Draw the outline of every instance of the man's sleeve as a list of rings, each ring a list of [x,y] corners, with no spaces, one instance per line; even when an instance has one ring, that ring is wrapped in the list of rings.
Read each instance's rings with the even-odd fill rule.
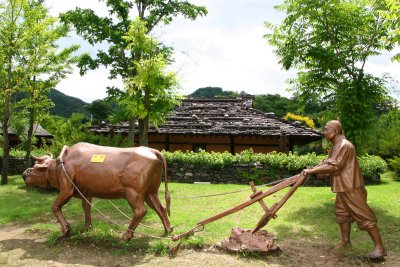
[[[333,170],[333,172],[338,172],[342,171],[348,162],[348,159],[354,154],[354,150],[351,146],[347,145],[343,145],[339,150],[336,156],[335,154],[334,157],[328,159],[326,163],[327,164],[332,166]]]

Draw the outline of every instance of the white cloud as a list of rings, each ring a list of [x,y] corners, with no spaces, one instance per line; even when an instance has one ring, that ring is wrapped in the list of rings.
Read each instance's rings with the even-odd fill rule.
[[[224,90],[243,91],[253,94],[273,94],[277,93],[286,96],[291,96],[285,90],[286,86],[285,81],[289,78],[295,77],[295,71],[286,71],[282,70],[272,50],[263,36],[267,31],[263,24],[267,20],[276,24],[283,18],[283,14],[273,9],[273,6],[280,4],[280,0],[233,0],[229,1],[201,0],[191,0],[194,4],[206,6],[209,12],[207,16],[199,18],[195,21],[190,21],[180,17],[176,18],[170,25],[159,27],[154,31],[154,35],[165,43],[174,47],[176,63],[172,67],[180,76],[184,94],[188,94],[201,87],[212,86],[222,87]],[[90,71],[84,77],[80,77],[77,71],[58,85],[57,89],[69,95],[73,95],[89,102],[93,100],[103,98],[106,94],[106,86],[121,85],[122,81],[107,81],[107,72],[104,68],[94,71]],[[103,2],[92,0],[79,1],[77,5],[72,1],[60,1],[53,0],[47,1],[54,15],[72,9],[76,6],[91,8],[101,15],[106,15],[107,11]],[[400,79],[399,64],[390,62],[389,57],[378,57],[368,63],[369,71],[375,74],[390,72],[394,78]],[[94,51],[91,47],[83,44],[81,51],[89,50]],[[73,37],[72,42],[79,39]]]

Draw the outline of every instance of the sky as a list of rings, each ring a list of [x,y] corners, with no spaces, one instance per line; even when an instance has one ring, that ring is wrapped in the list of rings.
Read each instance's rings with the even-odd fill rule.
[[[293,70],[287,71],[283,70],[274,54],[273,49],[262,36],[268,32],[263,23],[267,21],[277,24],[284,18],[284,13],[276,11],[273,7],[283,2],[279,0],[190,0],[193,4],[206,6],[208,12],[207,16],[198,18],[194,22],[178,16],[171,24],[157,27],[152,33],[159,40],[175,49],[174,58],[175,62],[170,68],[178,74],[182,89],[181,93],[185,95],[189,94],[200,88],[209,86],[222,88],[226,91],[246,92],[253,95],[268,94],[279,94],[289,98],[292,94],[285,89],[289,87],[286,82],[288,78],[294,78],[297,73]],[[68,95],[76,97],[88,102],[106,97],[106,86],[122,86],[122,80],[108,80],[108,70],[103,67],[97,70],[90,71],[84,76],[80,76],[78,69],[57,85],[56,89]],[[46,4],[49,8],[51,15],[56,16],[60,13],[73,9],[78,6],[82,8],[92,8],[98,15],[106,16],[107,12],[105,4],[97,0],[71,1],[47,0]],[[373,58],[367,62],[366,70],[376,76],[387,72],[396,80],[400,80],[400,62],[391,62],[390,58],[396,53],[391,52]],[[61,46],[76,43],[81,45],[79,52],[88,52],[95,55],[96,49],[74,34],[69,39],[63,39]],[[395,97],[400,101],[400,95],[396,93]],[[395,51],[400,53],[400,48]],[[399,84],[395,85],[399,89]]]

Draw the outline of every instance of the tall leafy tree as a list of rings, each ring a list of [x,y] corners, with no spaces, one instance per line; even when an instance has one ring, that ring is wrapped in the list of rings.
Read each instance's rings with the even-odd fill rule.
[[[333,103],[334,111],[341,120],[348,138],[354,142],[359,150],[362,150],[367,133],[375,119],[375,112],[374,107],[384,100],[388,96],[385,84],[387,77],[376,77],[366,72],[365,67],[368,59],[384,50],[392,50],[393,44],[389,41],[392,24],[386,23],[387,19],[381,13],[388,9],[383,0],[335,0],[325,1],[303,0],[285,0],[277,9],[287,14],[281,25],[272,25],[266,21],[266,26],[271,30],[265,36],[269,43],[275,47],[275,52],[279,59],[280,64],[286,69],[297,68],[299,71],[296,79],[291,80],[291,84],[300,97],[304,99],[317,96],[320,101]]]
[[[381,156],[386,159],[391,158],[400,155],[400,134],[399,136],[400,128],[400,110],[393,110],[385,114],[381,115],[378,121],[375,125],[373,132],[369,137],[368,153]]]
[[[67,31],[66,27],[55,26],[56,19],[48,16],[46,8],[42,5],[43,1],[10,0],[1,2],[1,14],[2,22],[0,28],[1,44],[1,58],[2,70],[1,74],[3,78],[2,89],[3,138],[3,157],[2,184],[6,184],[7,180],[9,149],[9,138],[8,131],[9,127],[22,128],[25,135],[26,124],[20,124],[24,121],[22,114],[29,114],[28,132],[25,137],[27,165],[30,165],[30,152],[31,144],[34,134],[34,125],[37,121],[40,114],[52,106],[47,96],[47,91],[59,81],[68,71],[67,67],[71,53],[78,48],[74,46],[66,49],[59,53],[55,52],[56,48],[55,41],[66,35]],[[17,102],[14,96],[21,91],[25,93],[26,98]]]
[[[160,50],[160,43],[154,38],[147,34],[146,23],[137,18],[132,24],[127,36],[125,37],[128,42],[128,48],[132,51],[141,55],[140,59],[133,62],[133,66],[137,73],[134,77],[125,80],[127,97],[123,98],[120,103],[129,113],[132,117],[136,117],[143,121],[141,133],[141,144],[148,145],[148,130],[149,122],[152,122],[155,126],[165,121],[165,114],[170,111],[179,104],[179,98],[177,91],[179,84],[175,73],[167,71],[168,63],[168,56]]]
[[[93,10],[77,8],[60,16],[64,22],[72,24],[79,35],[93,45],[107,42],[108,46],[107,51],[100,49],[94,58],[88,54],[82,55],[79,64],[81,74],[84,75],[88,70],[95,69],[102,65],[109,68],[109,78],[113,79],[120,77],[124,80],[128,78],[132,78],[137,75],[137,71],[133,63],[141,58],[140,52],[135,53],[129,50],[127,40],[123,37],[128,33],[132,20],[131,14],[136,12],[140,19],[146,23],[147,32],[151,32],[159,23],[169,24],[175,16],[182,15],[188,19],[193,20],[200,16],[206,15],[207,11],[205,7],[193,5],[189,1],[171,0],[136,0],[132,1],[112,0],[104,1],[108,8],[109,16],[105,17],[98,16]],[[109,95],[122,100],[128,96],[122,88],[109,87]],[[133,145],[135,118],[130,116],[130,139]],[[142,138],[144,129],[149,126],[144,126],[144,119],[139,119],[139,128]],[[141,145],[147,145],[144,140],[140,140]]]
[[[108,119],[109,115],[111,115],[112,111],[112,103],[106,100],[96,100],[86,106],[85,105],[85,110],[89,112],[91,117],[91,121],[94,123],[99,123]]]
[[[400,45],[400,0],[386,0],[387,5],[389,9],[385,12],[384,13],[389,23],[390,23],[394,24],[394,28],[392,32],[391,31],[392,36],[391,41],[395,44]],[[400,52],[393,57],[393,60],[396,60],[400,62]]]
[[[10,149],[9,142],[9,128],[11,125],[11,119],[16,107],[14,99],[17,92],[20,92],[32,85],[30,81],[33,77],[39,75],[38,68],[38,61],[32,53],[35,49],[33,44],[38,37],[38,34],[42,34],[45,31],[48,20],[42,20],[43,8],[40,1],[28,0],[5,0],[0,3],[0,69],[0,81],[1,89],[0,91],[2,103],[2,128],[3,140],[2,144],[3,152],[3,160],[1,184],[7,184],[7,178],[9,154]]]
[[[35,125],[39,123],[44,114],[54,105],[48,96],[50,89],[56,86],[59,81],[72,71],[72,64],[76,60],[72,55],[79,47],[75,45],[60,50],[57,41],[61,38],[67,36],[68,30],[66,27],[59,24],[56,18],[49,16],[47,8],[43,5],[43,1],[31,2],[31,8],[35,9],[35,19],[27,22],[33,33],[32,37],[27,43],[24,54],[21,58],[21,66],[25,67],[26,74],[31,76],[21,85],[20,90],[26,93],[26,98],[16,103],[16,107],[23,111],[27,110],[28,116],[28,128],[25,144],[26,155],[25,158],[27,167],[31,166],[31,148],[36,129]]]

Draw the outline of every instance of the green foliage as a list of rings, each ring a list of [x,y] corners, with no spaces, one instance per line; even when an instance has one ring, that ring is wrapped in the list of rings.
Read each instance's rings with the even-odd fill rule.
[[[261,164],[268,165],[271,173],[270,174],[276,171],[288,171],[291,173],[299,172],[308,167],[316,165],[327,156],[321,155],[316,155],[315,153],[311,153],[304,155],[299,155],[296,153],[291,153],[287,154],[279,152],[273,152],[265,154],[259,153],[253,153],[250,149],[234,155],[227,152],[220,153],[218,152],[213,152],[209,153],[204,151],[197,152],[181,152],[183,151],[169,152],[163,151],[163,154],[169,164],[176,163],[185,165],[204,166],[217,169],[224,168],[234,165],[241,164]],[[365,155],[358,157],[361,170],[366,179],[367,179],[386,170],[386,162],[378,156]],[[259,177],[260,173],[255,172],[251,174],[246,175],[251,178]]]
[[[232,91],[225,91],[220,87],[204,87],[196,90],[191,94],[188,96],[193,97],[202,97],[206,98],[217,97],[233,97],[238,95],[238,94]]]
[[[64,145],[70,146],[79,142],[86,142],[99,145],[120,147],[124,147],[128,146],[127,142],[121,134],[116,134],[112,137],[99,135],[95,135],[89,131],[88,127],[90,123],[84,114],[75,113],[69,118],[65,118],[57,116],[46,116],[43,121],[42,126],[55,136],[52,145],[41,149],[35,149],[34,154],[39,155],[50,153],[58,155]]]
[[[271,112],[275,113],[278,117],[282,118],[283,116],[289,112],[298,112],[301,108],[301,104],[296,101],[294,100],[296,99],[289,99],[285,97],[283,97],[278,94],[273,95],[269,94],[265,95],[257,95],[253,103],[254,108],[265,112]]]
[[[69,96],[55,89],[51,89],[48,94],[49,99],[54,103],[54,107],[50,110],[50,115],[60,116],[65,118],[69,118],[73,113],[85,113],[85,106],[89,104],[87,103],[82,100],[78,98]]]
[[[163,256],[168,255],[169,251],[170,251],[168,246],[165,242],[161,241],[157,241],[159,242],[155,242],[148,251],[148,252],[155,253],[157,255]]]
[[[167,70],[169,64],[167,55],[159,52],[160,44],[156,39],[147,34],[148,31],[144,22],[137,18],[131,25],[129,30],[125,38],[128,44],[128,48],[133,52],[141,55],[140,59],[132,62],[133,67],[136,71],[136,75],[125,79],[124,83],[126,88],[126,96],[117,102],[126,109],[129,116],[141,119],[146,119],[157,127],[158,124],[164,122],[166,113],[170,112],[176,106],[180,104],[180,96],[176,93],[179,87],[179,83],[176,74]]]
[[[108,118],[112,113],[112,106],[110,102],[111,101],[103,100],[96,100],[89,104],[84,108],[88,111],[87,112],[91,115],[91,120],[93,124],[97,124],[107,120]]]
[[[364,179],[368,179],[367,180],[377,174],[382,173],[387,170],[387,164],[382,158],[378,156],[374,156],[366,154],[359,157],[358,158],[359,163]]]
[[[80,72],[83,76],[89,70],[96,69],[103,65],[109,68],[109,79],[115,79],[120,76],[125,82],[130,83],[138,73],[137,64],[144,66],[143,64],[148,58],[142,58],[142,53],[147,52],[141,50],[140,46],[141,42],[136,43],[137,47],[132,44],[128,45],[132,40],[126,37],[131,27],[132,22],[131,16],[132,12],[138,12],[139,19],[145,23],[146,27],[146,32],[142,32],[144,35],[150,33],[154,27],[161,23],[168,24],[176,17],[181,15],[185,18],[193,20],[200,16],[206,15],[207,11],[205,7],[192,4],[187,1],[174,0],[166,1],[149,1],[145,0],[129,1],[110,0],[104,2],[109,10],[109,16],[102,17],[97,15],[93,10],[77,8],[60,15],[61,20],[68,25],[72,25],[75,28],[76,32],[92,45],[107,42],[107,51],[99,50],[94,58],[87,53],[81,55],[78,65],[80,69]],[[124,102],[121,112],[124,116],[114,116],[113,120],[131,115],[131,117],[127,119],[133,124],[136,118],[132,114],[138,113],[142,116],[148,112],[152,114],[148,108],[148,101],[158,98],[158,102],[167,105],[172,98],[167,90],[159,97],[155,91],[151,95],[147,87],[141,94],[136,94],[134,97],[127,92],[122,90],[122,88],[110,87],[108,92],[110,97],[118,104]],[[147,145],[147,128],[149,124],[148,117],[139,120],[140,142],[143,145]],[[143,105],[132,112],[132,110],[124,110],[126,106],[133,107],[132,103],[127,105],[130,100],[134,99],[136,104],[141,97],[145,99],[144,110]],[[169,77],[164,77],[163,81],[158,81],[153,77],[152,82],[157,81],[157,86],[168,84],[167,88],[174,87],[169,84],[173,80],[170,74]],[[171,49],[161,45],[153,48],[164,54],[168,60],[171,53]],[[163,119],[160,115],[160,110],[156,110],[156,115],[152,118],[154,122],[158,123]],[[163,109],[164,105],[158,105],[159,109]],[[131,137],[134,134],[130,132]],[[141,86],[140,90],[144,90]]]
[[[380,14],[388,8],[379,1],[341,1],[286,0],[276,8],[288,14],[281,25],[273,25],[267,22],[265,24],[270,31],[265,37],[274,48],[280,63],[286,69],[295,68],[299,70],[297,78],[290,81],[292,88],[302,100],[315,99],[332,106],[333,112],[328,119],[334,119],[339,117],[348,138],[356,146],[358,151],[364,153],[366,140],[376,112],[375,108],[387,99],[387,90],[384,85],[388,80],[388,76],[376,77],[365,72],[365,67],[368,58],[379,54],[383,50],[390,50],[394,47],[388,40],[393,26]]]
[[[389,166],[395,173],[394,181],[395,180],[400,181],[400,157],[395,156],[394,158],[390,159],[388,159],[389,165]]]
[[[26,136],[21,135],[25,140],[27,156],[29,156],[33,132],[33,125],[41,120],[43,114],[49,110],[53,105],[47,96],[47,92],[53,87],[72,70],[71,65],[75,60],[72,55],[78,48],[77,44],[60,50],[57,43],[62,38],[66,36],[68,32],[67,28],[59,24],[57,18],[50,16],[48,9],[44,6],[43,1],[15,0],[7,0],[0,3],[0,70],[0,93],[2,101],[0,114],[4,114],[2,122],[4,137],[3,147],[4,161],[8,162],[9,151],[8,128],[12,126],[21,126],[21,123],[14,121],[24,116],[27,118],[28,131]],[[7,168],[8,164],[4,164],[2,172],[2,184],[7,183]],[[18,92],[25,97],[17,102],[14,97]]]
[[[378,120],[374,123],[374,128],[370,133],[368,141],[366,145],[368,149],[368,153],[375,155],[378,155],[384,158],[391,158],[395,156],[400,155],[400,110],[393,110],[386,114],[381,115]]]
[[[392,39],[389,41],[393,44],[395,44],[399,45],[400,43],[400,1],[398,0],[387,0],[385,1],[388,7],[387,11],[383,13],[388,21],[388,23],[394,24],[394,28],[391,34]],[[398,53],[394,56],[393,56],[392,60],[396,60],[400,62],[400,53]]]

